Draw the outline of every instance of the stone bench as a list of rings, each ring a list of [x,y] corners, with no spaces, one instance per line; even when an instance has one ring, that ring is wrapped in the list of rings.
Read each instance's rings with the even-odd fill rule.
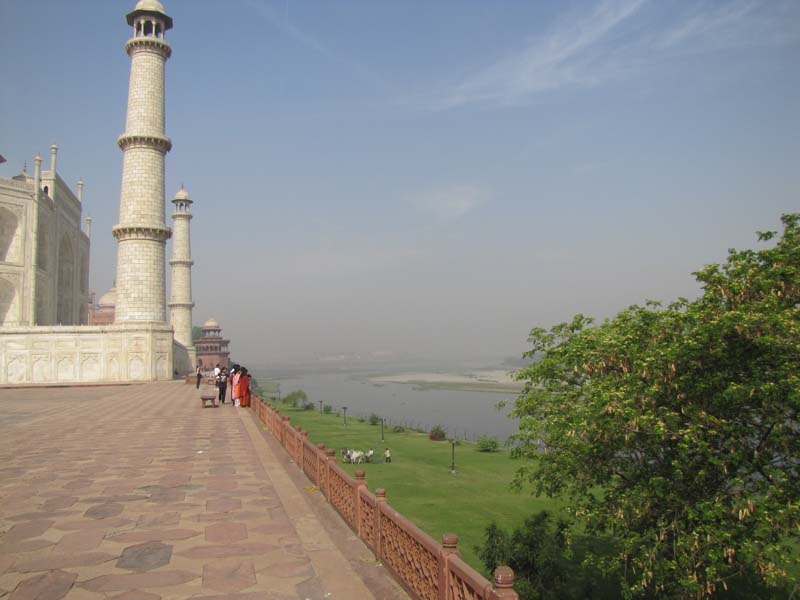
[[[209,407],[207,406],[213,407],[217,407],[216,399],[216,395],[212,394],[208,395],[205,394],[201,396],[202,408]]]

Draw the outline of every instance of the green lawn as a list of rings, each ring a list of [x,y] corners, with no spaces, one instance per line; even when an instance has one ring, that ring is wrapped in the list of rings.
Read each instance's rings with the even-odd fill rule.
[[[381,428],[348,417],[346,428],[341,416],[297,409],[278,404],[281,413],[290,417],[292,424],[308,431],[310,440],[337,450],[337,461],[351,474],[362,467],[365,471],[368,488],[372,491],[380,487],[385,488],[391,505],[439,542],[443,533],[453,532],[459,535],[459,548],[464,559],[480,572],[485,571],[473,548],[481,543],[485,528],[493,520],[506,530],[518,525],[528,516],[543,509],[559,511],[557,500],[533,497],[528,493],[514,493],[509,485],[519,464],[510,458],[507,449],[494,453],[480,453],[473,442],[460,442],[455,448],[456,474],[450,474],[451,448],[450,442],[436,442],[429,440],[427,434],[415,432],[394,433],[388,426],[385,430],[385,442],[381,442]],[[392,454],[392,464],[379,463],[359,465],[341,464],[340,450],[346,447],[365,451],[373,447],[377,459],[382,460],[383,449],[390,447]]]
[[[336,450],[338,463],[351,475],[358,469],[365,470],[368,488],[374,492],[377,487],[384,487],[391,505],[440,543],[443,533],[453,532],[459,534],[459,549],[463,558],[478,571],[484,572],[484,568],[473,547],[482,543],[486,526],[493,520],[508,531],[521,524],[524,519],[543,509],[557,514],[563,510],[558,499],[533,497],[529,492],[514,493],[509,485],[519,464],[505,449],[495,453],[480,453],[474,442],[459,442],[455,450],[456,475],[450,474],[451,448],[450,442],[434,442],[424,433],[409,431],[394,434],[388,426],[385,430],[385,442],[381,442],[380,426],[373,426],[348,417],[346,428],[341,416],[297,409],[277,403],[279,411],[290,418],[292,424],[308,431],[310,440]],[[753,581],[742,580],[728,593],[720,596],[741,599],[774,599],[786,597],[785,590],[767,589]],[[373,448],[379,461],[386,446],[391,449],[393,462],[358,465],[342,464],[340,450],[346,447],[361,450]],[[611,580],[601,583],[594,596],[599,598],[613,598],[618,596],[618,589]],[[580,561],[583,550],[577,546],[575,560]],[[576,591],[568,597],[583,597]]]

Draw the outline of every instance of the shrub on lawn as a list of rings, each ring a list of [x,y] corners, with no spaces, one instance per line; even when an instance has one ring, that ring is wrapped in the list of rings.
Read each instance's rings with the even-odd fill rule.
[[[369,416],[369,423],[374,426],[380,424],[381,420],[381,419],[377,414],[373,413]]]
[[[477,450],[480,452],[488,452],[486,453],[497,452],[499,449],[499,444],[498,440],[492,437],[486,436],[481,436],[477,443]]]
[[[404,427],[400,425],[396,425],[392,428],[392,432],[397,433],[403,433],[406,431],[405,427]]]
[[[310,411],[308,410],[313,410],[315,409],[315,405],[314,404],[310,402],[307,402],[303,404],[303,410]]]
[[[330,414],[333,412],[333,408],[332,405],[326,404],[324,404],[323,409],[323,413],[326,414]]]
[[[308,399],[307,394],[302,390],[296,390],[288,394],[283,398],[282,402],[291,405],[295,407],[299,407],[303,406]]]
[[[429,436],[431,440],[437,441],[441,441],[446,439],[446,432],[444,428],[440,425],[435,425],[431,430]]]

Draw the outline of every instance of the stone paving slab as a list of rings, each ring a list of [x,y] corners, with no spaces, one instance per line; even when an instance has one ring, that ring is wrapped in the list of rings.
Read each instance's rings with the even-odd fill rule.
[[[0,600],[116,600],[216,599],[265,600],[395,600],[406,597],[381,568],[368,574],[338,547],[343,525],[305,496],[301,480],[262,430],[249,411],[225,405],[215,410],[203,410],[195,386],[171,382],[127,386],[36,389],[0,389]]]

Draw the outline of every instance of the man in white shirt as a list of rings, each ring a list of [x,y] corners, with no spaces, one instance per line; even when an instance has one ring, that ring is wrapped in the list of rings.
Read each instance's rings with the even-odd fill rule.
[[[214,369],[214,379],[216,380],[219,375],[221,371],[220,366],[221,365],[217,364]]]

